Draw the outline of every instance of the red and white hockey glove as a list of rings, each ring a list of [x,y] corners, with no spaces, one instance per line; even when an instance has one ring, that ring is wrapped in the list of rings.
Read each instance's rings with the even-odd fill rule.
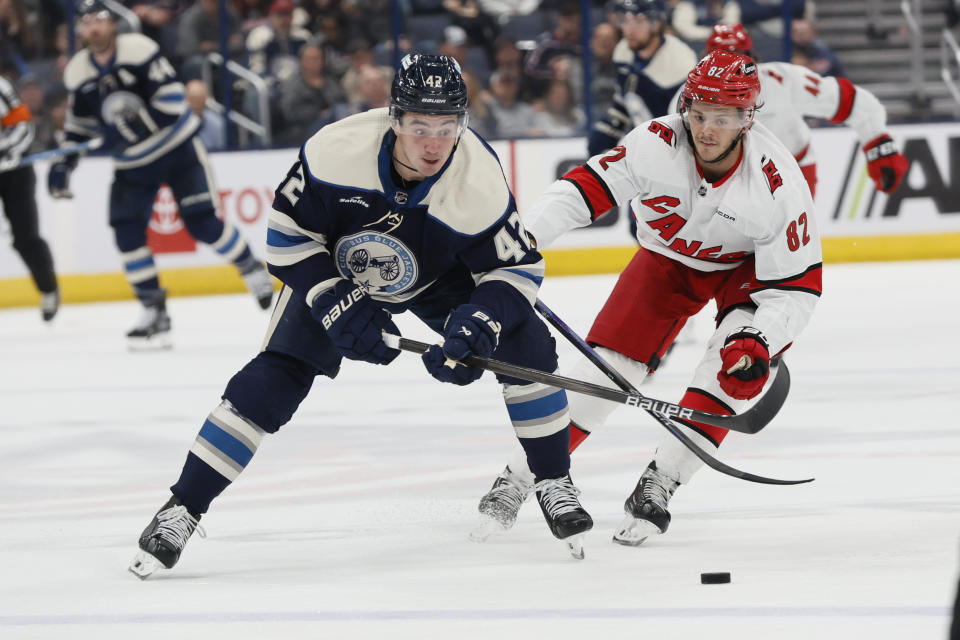
[[[868,174],[875,184],[877,190],[887,193],[894,192],[909,168],[909,164],[905,156],[899,152],[889,135],[883,134],[864,145],[863,149],[866,156]]]
[[[722,366],[717,378],[723,391],[733,398],[744,400],[753,398],[760,393],[769,375],[769,353],[767,341],[758,329],[745,326],[737,329],[727,337],[721,352]]]

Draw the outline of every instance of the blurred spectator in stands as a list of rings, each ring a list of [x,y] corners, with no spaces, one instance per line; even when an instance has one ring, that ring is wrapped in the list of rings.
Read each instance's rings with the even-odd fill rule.
[[[207,107],[208,92],[206,84],[202,80],[196,79],[185,83],[185,99],[191,111],[201,119],[201,126],[198,133],[201,140],[208,151],[216,151],[226,149],[227,145],[227,125],[224,116]]]
[[[754,50],[760,60],[773,61],[782,59],[783,39],[784,35],[783,26],[783,0],[738,0],[737,4],[740,12],[740,19],[729,19],[730,25],[740,21],[750,33],[754,44]],[[806,0],[792,0],[791,15],[794,20],[801,18],[813,19],[813,2]]]
[[[295,75],[300,67],[300,50],[311,38],[311,34],[303,28],[293,27],[292,20],[294,6],[292,0],[273,0],[269,6],[268,23],[255,27],[247,36],[246,47],[249,62],[248,69],[269,80],[283,81]]]
[[[392,37],[392,25],[391,20],[392,0],[344,0],[341,8],[348,19],[351,26],[351,36],[362,36],[371,42],[382,42]]]
[[[358,103],[361,99],[359,93],[360,78],[361,70],[369,66],[375,66],[374,53],[369,41],[362,36],[353,38],[347,46],[347,52],[350,65],[341,80],[340,84],[348,103]],[[392,79],[393,69],[386,66],[378,66],[382,73],[388,74]]]
[[[821,75],[841,77],[845,76],[843,68],[835,53],[821,40],[817,36],[816,28],[812,22],[802,18],[791,21],[791,33],[793,41],[794,52],[798,59],[805,59],[805,62],[794,62],[807,67]]]
[[[617,89],[616,66],[613,61],[613,53],[621,36],[618,28],[607,22],[600,22],[594,29],[590,43],[592,54],[592,69],[591,92],[593,117],[598,118],[607,113]],[[582,104],[584,100],[582,64],[580,59],[574,59],[568,81],[574,93],[576,104]]]
[[[40,42],[40,55],[46,58],[55,58],[58,54],[56,43],[58,29],[66,24],[66,5],[59,0],[31,0],[32,9],[30,18],[33,23],[35,32]]]
[[[349,67],[350,63],[347,47],[350,39],[350,30],[348,18],[342,13],[333,13],[335,14],[321,16],[319,23],[319,30],[314,32],[315,36],[321,41],[325,59],[326,68],[329,75],[339,80]]]
[[[553,80],[550,84],[546,94],[541,102],[540,109],[535,112],[534,123],[534,128],[542,131],[544,135],[552,137],[570,137],[583,134],[585,130],[585,117],[581,109],[579,109],[569,82],[565,80]]]
[[[391,84],[394,73],[391,68],[371,65],[365,65],[357,71],[357,94],[346,102],[340,102],[334,106],[333,119],[338,120],[354,114],[377,108],[383,108],[389,106]]]
[[[475,73],[469,70],[463,70],[462,75],[467,88],[468,110],[468,126],[485,139],[495,135],[496,129],[496,121],[490,105],[493,99],[489,92],[485,89],[481,80]]]
[[[333,106],[344,99],[339,85],[325,74],[324,50],[314,42],[301,47],[299,72],[279,85],[277,102],[279,123],[276,138],[277,144],[299,145],[323,126],[333,120]]]
[[[28,68],[25,60],[35,58],[40,50],[40,42],[30,25],[24,0],[0,0],[0,55],[11,61],[20,74],[26,73]]]
[[[499,138],[511,138],[543,135],[535,126],[535,113],[531,104],[519,99],[519,93],[520,87],[519,76],[511,72],[496,71],[490,77],[490,91],[492,98],[488,105],[496,125],[495,136]]]
[[[15,84],[17,91],[19,94],[22,102],[29,110],[31,114],[38,115],[42,115],[45,110],[45,90],[39,78],[34,73],[27,73],[19,78]]]
[[[186,10],[180,17],[178,29],[177,52],[179,58],[183,61],[180,71],[181,78],[186,81],[200,77],[204,57],[210,52],[219,51],[220,45],[219,13],[218,0],[199,0],[199,2]],[[231,56],[240,57],[243,51],[243,36],[239,29],[240,21],[233,9],[228,7],[228,45]]]
[[[255,28],[269,23],[269,8],[271,4],[271,0],[232,0],[231,4],[240,21],[240,28],[244,33],[248,33]]]
[[[467,33],[462,27],[455,25],[451,25],[444,28],[441,40],[437,50],[439,54],[448,56],[453,58],[460,64],[461,68],[465,68],[468,49],[467,43],[468,39]]]
[[[189,4],[186,0],[126,0],[123,4],[127,6],[137,17],[140,21],[142,33],[159,44],[163,55],[175,60],[177,31],[175,24],[175,20]]]
[[[512,17],[520,15],[528,15],[537,10],[540,4],[541,0],[478,0],[480,10],[494,18],[497,22],[501,26],[507,23]]]
[[[557,60],[565,58],[579,59],[582,48],[580,44],[581,18],[581,6],[576,0],[565,0],[553,13],[554,28],[540,35],[534,49],[526,58],[524,71],[533,81],[534,92],[538,98],[545,93],[550,81],[557,77]]]
[[[35,141],[29,152],[34,153],[60,147],[66,140],[64,126],[67,109],[68,92],[62,83],[56,83],[47,88],[44,97],[44,114],[39,118],[35,118],[37,126]]]
[[[739,21],[740,13],[738,4],[729,0],[678,0],[673,5],[670,21],[670,25],[676,34],[685,41],[696,51],[702,51],[706,41],[712,34],[712,27],[717,23],[734,24]]]
[[[453,24],[462,28],[468,36],[471,44],[485,48],[488,58],[492,61],[494,50],[492,46],[501,31],[501,26],[496,19],[484,11],[479,5],[477,0],[443,0],[443,7],[451,16]]]

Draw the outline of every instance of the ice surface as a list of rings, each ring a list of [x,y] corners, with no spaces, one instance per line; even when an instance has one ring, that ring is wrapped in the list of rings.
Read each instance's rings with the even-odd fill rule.
[[[788,354],[793,376],[792,394],[778,419],[757,436],[731,434],[720,453],[725,461],[749,471],[782,478],[816,477],[814,484],[792,487],[761,486],[731,479],[705,468],[674,496],[669,534],[634,549],[610,543],[627,497],[663,430],[641,411],[624,407],[574,455],[573,475],[597,524],[587,539],[586,560],[577,562],[550,535],[534,502],[526,505],[514,530],[481,545],[468,541],[479,499],[506,461],[514,437],[492,376],[464,389],[435,383],[416,358],[406,353],[388,368],[349,363],[335,382],[320,378],[292,422],[265,441],[252,464],[203,519],[209,538],[192,538],[178,567],[142,583],[126,571],[142,528],[166,498],[194,436],[228,380],[258,349],[268,318],[248,295],[170,300],[176,349],[165,353],[131,354],[122,336],[139,314],[135,302],[64,306],[52,327],[42,325],[34,308],[0,311],[0,638],[484,638],[804,638],[945,638],[957,578],[960,523],[960,333],[957,328],[960,261],[859,265],[827,265],[823,300],[812,323]],[[613,276],[547,279],[541,298],[582,334],[616,280]],[[663,399],[678,400],[703,346],[683,345],[643,392]],[[732,584],[700,585],[699,573],[730,570]],[[430,338],[418,321],[401,317],[399,325],[410,337]],[[563,364],[572,365],[573,350],[561,341]],[[701,316],[695,331],[704,340],[711,329]]]

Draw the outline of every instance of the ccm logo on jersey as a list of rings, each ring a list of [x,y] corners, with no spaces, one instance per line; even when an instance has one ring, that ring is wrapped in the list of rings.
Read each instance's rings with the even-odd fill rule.
[[[655,401],[649,398],[632,395],[628,397],[626,404],[629,406],[634,406],[660,414],[667,417],[677,417],[685,419],[693,419],[693,410],[691,409],[668,403],[661,401]]]
[[[322,317],[321,322],[325,329],[329,329],[336,320],[348,309],[356,302],[367,294],[359,287],[349,293],[335,305]]]

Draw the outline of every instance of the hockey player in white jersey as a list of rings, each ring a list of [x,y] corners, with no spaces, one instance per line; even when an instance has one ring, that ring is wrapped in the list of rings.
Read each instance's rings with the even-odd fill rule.
[[[758,121],[769,129],[795,157],[814,195],[817,182],[816,156],[811,146],[811,131],[805,120],[806,116],[848,126],[855,131],[866,156],[868,173],[877,190],[887,193],[895,191],[909,167],[907,160],[897,149],[887,130],[885,108],[873,94],[841,77],[822,76],[803,66],[782,62],[758,62],[761,91],[759,103],[763,106],[757,113]],[[747,55],[756,61],[751,36],[741,24],[716,26],[706,44],[706,52],[725,51]]]
[[[103,138],[102,148],[112,153],[115,171],[110,193],[109,220],[129,284],[144,309],[140,320],[127,335],[131,348],[166,346],[171,324],[166,308],[166,290],[161,288],[152,251],[147,245],[146,231],[160,184],[167,184],[174,194],[184,226],[193,237],[205,243],[235,266],[262,309],[270,308],[274,286],[264,265],[258,261],[237,229],[216,215],[220,202],[204,146],[196,134],[201,123],[186,105],[183,85],[155,42],[138,33],[117,34],[116,16],[103,0],[81,0],[77,5],[78,30],[88,45],[73,56],[64,71],[64,81],[69,94],[65,131],[68,143]],[[70,177],[78,162],[78,154],[70,154],[52,164],[48,174],[48,190],[53,198],[71,198]]]
[[[811,318],[821,291],[821,246],[810,191],[792,154],[764,127],[754,121],[760,89],[757,66],[747,56],[721,51],[708,54],[688,75],[677,114],[647,121],[628,134],[620,145],[574,169],[552,185],[525,215],[524,224],[541,249],[571,229],[588,225],[600,213],[628,201],[637,220],[639,250],[621,275],[586,339],[635,386],[653,371],[686,320],[711,300],[717,301],[716,329],[681,401],[685,406],[720,414],[736,414],[761,392],[769,376],[770,362],[790,346]],[[667,433],[625,504],[626,517],[613,536],[616,543],[638,546],[650,535],[665,532],[671,520],[667,505],[677,487],[689,481],[703,463]],[[511,527],[532,483],[522,454],[518,452],[479,503],[481,513],[505,529]],[[571,451],[618,406],[594,397],[570,395]],[[726,435],[726,430],[686,420],[676,422],[702,448],[714,452]],[[573,368],[573,377],[604,385],[606,376],[585,358]]]

